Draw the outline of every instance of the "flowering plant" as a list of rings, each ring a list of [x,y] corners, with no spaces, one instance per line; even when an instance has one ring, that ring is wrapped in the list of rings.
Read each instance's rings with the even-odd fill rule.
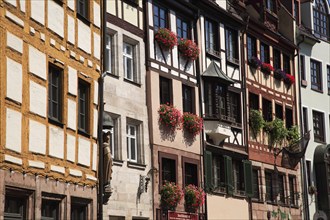
[[[180,111],[171,105],[167,104],[161,104],[159,110],[158,109],[159,117],[159,122],[172,130],[174,130],[177,128],[179,129],[182,116]]]
[[[268,63],[262,63],[261,66],[261,71],[265,73],[270,74],[271,71],[274,71],[274,69],[272,65]]]
[[[284,77],[284,82],[289,85],[292,85],[295,81],[295,77],[293,75],[287,74],[286,75],[285,79]]]
[[[199,207],[203,205],[205,201],[205,193],[202,188],[198,188],[197,186],[191,184],[187,186],[186,186],[184,190],[185,204],[185,210],[188,212],[195,213]]]
[[[249,63],[251,67],[258,68],[262,65],[262,63],[257,57],[253,57],[249,59]]]
[[[278,80],[284,79],[286,77],[286,73],[282,70],[280,69],[276,69],[274,72],[274,78]]]
[[[181,188],[174,183],[166,181],[164,185],[162,187],[160,191],[161,198],[160,199],[160,205],[163,210],[175,210],[176,207],[183,197],[183,192]]]
[[[160,28],[156,33],[155,35],[155,39],[161,47],[163,47],[167,49],[171,49],[175,46],[177,45],[177,38],[176,34],[172,32],[168,29],[164,28]]]
[[[191,40],[187,39],[185,39],[181,38],[178,44],[178,48],[181,54],[188,59],[192,60],[196,60],[198,58],[200,50],[199,49],[196,43]]]
[[[186,112],[184,113],[183,114],[182,120],[183,128],[185,129],[195,136],[198,135],[201,131],[203,127],[203,119],[196,115],[191,113]]]

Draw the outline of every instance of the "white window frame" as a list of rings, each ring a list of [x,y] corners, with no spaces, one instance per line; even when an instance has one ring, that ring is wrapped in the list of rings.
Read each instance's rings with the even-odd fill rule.
[[[137,126],[135,125],[127,124],[127,147],[128,153],[127,151],[128,160],[132,162],[136,162],[137,164],[138,159],[137,144],[138,146],[137,133],[138,133]],[[134,139],[135,141],[135,147],[134,145],[135,151],[135,159],[132,159],[132,153],[131,149],[132,149],[131,143],[131,139]],[[134,129],[134,135],[131,135],[131,129]]]
[[[112,46],[113,40],[112,36],[108,34],[107,36],[106,34],[106,43],[105,52],[105,56],[107,59],[105,60],[106,64],[106,71],[110,73],[113,73],[112,66]]]
[[[135,81],[136,76],[135,78],[134,65],[134,52],[135,46],[131,44],[125,43],[123,45],[123,55],[124,71],[124,75],[125,79],[132,81]],[[131,77],[128,76],[127,72],[128,68],[131,68]],[[130,59],[132,60],[130,67],[127,66],[127,60]],[[126,48],[129,47],[131,48],[131,54],[128,54]]]
[[[115,129],[114,127],[109,130],[110,134],[110,141],[109,145],[110,143],[111,157],[114,158],[115,158],[115,140],[114,142],[115,136]]]

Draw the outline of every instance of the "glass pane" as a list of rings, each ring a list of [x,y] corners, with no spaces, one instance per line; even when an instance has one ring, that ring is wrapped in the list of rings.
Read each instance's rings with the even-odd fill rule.
[[[132,59],[128,58],[126,58],[126,77],[129,79],[133,79],[132,74]]]
[[[135,127],[134,126],[130,126],[130,135],[135,136]]]
[[[132,47],[130,45],[126,45],[125,47],[126,49],[126,53],[127,55],[131,55],[132,53]]]
[[[131,138],[131,147],[130,145],[131,149],[131,158],[129,159],[136,160],[136,147],[135,149],[136,145],[135,139]]]

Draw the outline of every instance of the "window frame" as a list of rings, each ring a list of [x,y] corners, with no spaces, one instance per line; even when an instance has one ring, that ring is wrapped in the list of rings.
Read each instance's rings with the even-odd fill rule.
[[[138,140],[138,127],[137,125],[129,124],[129,122],[126,126],[126,135],[127,153],[127,157],[128,161],[136,163],[138,163],[139,159],[138,146],[139,145]],[[134,139],[135,141],[135,147],[134,145],[135,153],[135,159],[132,159],[132,151],[131,140]],[[134,133],[135,134],[131,134],[131,130],[133,127]]]
[[[180,16],[176,16],[176,33],[179,40],[182,38],[185,39],[189,39],[191,38],[190,29],[191,31],[189,21],[185,19]],[[186,24],[186,30],[184,30],[183,25],[184,24]],[[184,34],[182,33],[186,32],[186,36],[185,37],[183,36]],[[180,29],[178,23],[180,23]]]
[[[19,213],[6,212],[6,200],[8,197],[13,198],[19,201],[23,201],[22,207],[19,209],[23,209],[19,212],[21,212],[22,219],[32,219],[34,214],[29,211],[34,209],[34,204],[31,199],[33,199],[33,191],[28,190],[14,187],[7,187],[6,185],[5,189],[5,193],[4,197],[5,202],[3,205],[3,212],[4,218],[9,217],[19,217],[17,214]]]
[[[291,128],[294,125],[293,110],[291,107],[286,106],[285,109],[285,125],[287,129]]]
[[[322,92],[323,90],[322,83],[322,67],[321,62],[318,61],[313,59],[310,59],[310,65],[311,83],[311,89],[318,92]]]
[[[302,110],[303,124],[303,128],[304,134],[308,132],[309,128],[308,119],[308,111],[307,107],[303,107]]]
[[[214,54],[218,51],[218,41],[219,35],[217,29],[218,26],[217,23],[211,20],[206,18],[204,22],[205,32],[205,51],[208,53]],[[215,50],[216,52],[214,52]]]
[[[51,63],[49,63],[48,72],[48,119],[53,122],[61,124],[63,119],[63,76],[64,76],[63,72],[63,68],[60,67]],[[55,107],[53,105],[56,100],[54,100],[53,93],[54,93],[53,88],[54,90],[53,86],[57,88],[57,92],[56,96],[57,96],[57,116],[54,116],[54,109]],[[53,84],[54,77],[52,76],[56,75],[57,85]],[[56,73],[53,72],[55,71]]]
[[[71,220],[75,220],[72,216],[73,207],[77,208],[78,207],[83,207],[84,211],[83,211],[85,214],[83,218],[78,218],[77,220],[85,220],[90,219],[91,215],[91,201],[87,199],[75,197],[71,197],[70,215],[71,219]]]
[[[268,122],[273,120],[272,103],[272,101],[263,97],[262,100],[262,115],[265,121],[269,121]],[[266,104],[267,101],[267,104],[270,104],[268,105],[266,105]]]
[[[290,205],[297,206],[298,202],[297,204],[298,197],[297,199],[297,180],[296,176],[289,174],[288,178],[289,184],[289,188],[288,193],[289,195],[288,202]],[[291,185],[291,180],[293,180],[292,183]]]
[[[279,201],[280,203],[285,204],[286,204],[286,175],[283,173],[279,172],[278,175],[278,194],[280,194]]]
[[[250,35],[247,35],[247,56],[248,60],[252,58],[253,57],[257,57],[257,45],[256,38]]]
[[[195,109],[195,88],[187,85],[186,84],[182,84],[182,111],[185,112],[189,112],[195,114],[196,110]]]
[[[330,65],[328,65],[326,66],[327,70],[327,83],[328,91],[328,95],[330,95]]]
[[[212,164],[211,168],[212,170],[212,174],[211,181],[213,185],[214,185],[217,192],[226,193],[226,168],[225,161],[223,155],[214,153],[212,153]]]
[[[291,74],[291,63],[290,56],[284,53],[282,54],[283,58],[283,72],[284,70],[287,74]]]
[[[106,34],[106,40],[105,53],[106,71],[111,74],[114,74],[114,57],[113,40],[114,40],[113,35],[109,34]]]
[[[173,104],[173,96],[172,83],[172,79],[167,78],[165,77],[159,76],[159,82],[160,100],[160,104]],[[167,89],[165,88],[163,83],[165,83],[167,87]],[[166,90],[168,91],[165,91]],[[169,97],[166,97],[167,96]]]
[[[269,45],[266,44],[262,42],[260,42],[260,61],[264,63],[270,63],[270,50]]]
[[[90,101],[91,103],[90,93],[91,89],[90,88],[90,83],[80,78],[78,80],[78,131],[83,133],[85,134],[89,134],[90,130],[90,123],[89,119],[90,113]],[[86,97],[83,101],[81,98],[81,90],[84,89],[85,91],[85,97]],[[81,113],[81,101],[85,102],[84,103],[85,112],[83,113]],[[84,119],[83,121],[85,126],[83,128],[82,126],[80,116],[83,115]]]
[[[283,105],[279,103],[276,103],[275,101],[275,117],[280,119],[283,120],[283,112],[284,114],[283,109]]]
[[[273,48],[273,66],[275,70],[277,69],[281,69],[281,63],[282,65],[281,58],[281,51],[275,48]]]
[[[158,29],[163,28],[167,28],[168,26],[168,17],[167,13],[168,13],[166,8],[158,5],[159,4],[153,4],[153,27],[155,31],[158,31]],[[164,18],[161,18],[161,11],[164,11]],[[155,20],[157,20],[158,24],[156,27],[155,22],[156,24]],[[156,9],[157,11],[158,16],[156,16],[155,11]],[[164,25],[161,25],[161,21],[164,21]]]
[[[60,219],[60,212],[61,208],[60,210],[61,201],[59,200],[46,198],[42,198],[41,209],[41,220],[53,220]],[[56,214],[53,217],[43,216],[44,202],[45,201],[52,203],[53,203],[54,206],[56,206],[55,209]]]
[[[137,77],[135,65],[136,60],[135,51],[135,45],[125,42],[123,42],[123,62],[124,68],[123,66],[124,74],[124,78],[129,81],[133,82],[137,82]],[[130,64],[131,72],[131,77],[128,76],[128,71],[127,60],[130,59],[131,61],[131,66]],[[127,47],[130,47],[131,49],[131,54],[128,54],[127,51]]]
[[[182,165],[183,165],[182,169],[182,173],[183,179],[182,177],[183,185],[183,186],[187,186],[188,183],[186,181],[186,172],[187,164],[188,164],[192,165],[196,167],[196,172],[194,176],[195,176],[196,184],[192,184],[198,187],[200,185],[199,180],[199,161],[195,159],[186,157],[182,157]]]
[[[233,63],[238,64],[239,64],[239,48],[238,50],[239,44],[238,35],[237,30],[231,29],[233,28],[226,27],[225,30],[225,34],[226,52],[226,60]]]
[[[329,39],[329,28],[330,30],[329,23],[329,16],[326,7],[327,3],[322,0],[316,0],[315,3],[315,5],[313,7],[313,26],[314,34],[315,34],[321,38]]]
[[[249,92],[249,109],[251,109],[258,110],[258,112],[260,108],[260,104],[259,95],[256,94],[252,92]],[[255,108],[256,106],[254,105],[257,105],[257,108]],[[257,99],[254,99],[255,98]]]
[[[76,8],[77,16],[87,20],[88,22],[89,18],[89,1],[87,0],[76,0]],[[82,9],[79,7],[79,3],[82,3],[83,4],[83,8]]]
[[[274,198],[273,191],[274,190],[273,185],[273,172],[269,170],[265,170],[264,173],[265,171],[265,201],[269,203],[273,203],[274,202]],[[267,176],[270,177],[270,180],[267,181]],[[267,183],[270,183],[268,186]],[[268,195],[270,196],[267,196]]]
[[[255,200],[259,201],[261,200],[260,195],[260,182],[261,174],[260,176],[261,169],[257,167],[252,167],[252,173],[253,177],[252,175],[253,187],[253,194],[252,199]],[[257,172],[257,176],[255,179],[255,172]],[[257,180],[257,182],[254,181]],[[257,189],[257,191],[254,190]]]
[[[163,152],[158,152],[158,156],[159,172],[160,173],[159,178],[159,190],[163,184],[164,181],[163,176],[163,163],[162,159],[164,158],[165,159],[173,160],[175,164],[174,168],[175,170],[175,180],[176,178],[175,184],[179,183],[178,182],[178,155],[171,154]]]
[[[300,65],[300,69],[301,79],[304,81],[306,81],[306,66],[305,62],[306,58],[305,60],[305,55],[300,55],[299,58],[300,63],[299,67]],[[305,86],[304,84],[303,86]]]
[[[314,110],[312,111],[313,119],[313,128],[314,140],[315,142],[324,143],[325,141],[325,127],[324,114],[325,113]],[[316,125],[316,122],[321,122],[320,123],[319,125]],[[316,134],[317,130],[320,134]],[[319,118],[316,118],[317,116]],[[318,120],[316,121],[315,119],[316,119]]]

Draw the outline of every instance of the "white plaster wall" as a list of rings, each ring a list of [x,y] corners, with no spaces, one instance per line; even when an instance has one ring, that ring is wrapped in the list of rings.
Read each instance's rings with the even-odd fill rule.
[[[24,23],[22,19],[18,18],[18,17],[7,10],[6,11],[6,17],[10,19],[16,23],[17,24],[21,26],[22,27],[24,27]]]
[[[74,130],[76,130],[77,125],[76,112],[76,102],[69,99],[68,100],[68,128],[70,128]]]
[[[62,159],[64,159],[64,132],[61,128],[53,126],[49,126],[49,155],[55,157]]]
[[[17,7],[17,3],[16,0],[5,0],[5,2],[7,2],[12,5],[16,7]]]
[[[21,140],[22,116],[20,112],[7,108],[6,111],[6,145],[5,143],[6,148],[20,153],[21,151]]]
[[[46,152],[46,127],[45,125],[31,119],[29,121],[29,151],[36,153],[43,154],[47,153]]]
[[[93,34],[94,38],[94,57],[97,57],[95,58],[100,59],[100,40],[101,42],[100,38],[100,35],[94,32]]]
[[[29,45],[29,71],[38,76],[46,80],[47,65],[46,64],[46,55],[38,50],[32,46]],[[38,1],[32,1],[35,2],[40,2]]]
[[[97,137],[98,123],[98,113],[97,109],[93,108],[93,137],[97,138],[95,137]]]
[[[68,134],[67,135],[67,159],[68,161],[75,162],[76,152],[75,154],[76,150],[75,152],[76,146],[75,148],[76,144],[76,140],[75,136]]]
[[[7,57],[7,82],[6,80],[7,84],[6,96],[20,103],[22,102],[22,65]]]
[[[47,108],[46,110],[47,94],[46,87],[45,87],[30,80],[30,111],[44,117],[46,117],[46,116]]]
[[[100,9],[100,5],[94,1],[92,2],[94,3],[93,6],[94,22],[94,24],[98,27],[100,27],[101,21]]]
[[[20,8],[22,12],[25,12],[25,1],[27,0],[21,0],[19,1],[20,3]]]
[[[68,7],[73,10],[75,10],[75,0],[67,0]]]
[[[77,95],[77,80],[78,82],[77,75],[77,70],[76,70],[73,68],[69,66],[68,67],[68,92],[73,95]]]
[[[31,1],[31,17],[36,21],[44,25],[45,23],[45,1]]]
[[[68,20],[67,27],[68,37],[68,41],[73,44],[75,44],[75,23],[74,18],[69,15],[66,17],[68,18],[67,22]]]
[[[138,16],[137,12],[138,14],[137,8],[131,6],[125,3],[124,2],[123,10],[125,21],[129,22],[130,23],[135,26],[138,26]]]
[[[91,165],[90,161],[91,151],[91,143],[87,140],[81,137],[79,137],[78,154],[78,163],[89,167]]]
[[[97,167],[98,160],[97,159],[98,152],[97,149],[97,144],[95,143],[93,143],[93,160],[92,164],[93,162],[92,167],[92,169],[96,171]]]
[[[61,36],[62,37],[64,37],[64,12],[63,7],[62,7],[54,1],[52,0],[48,0],[48,12],[50,12],[46,14],[48,14],[48,28],[49,28],[57,34]]]
[[[7,46],[8,46],[17,51],[21,53],[23,53],[23,41],[18,37],[11,33],[7,31]]]
[[[108,0],[107,3],[107,12],[113,15],[116,15],[116,2],[114,1],[110,1]]]
[[[93,103],[97,105],[98,103],[98,96],[99,90],[98,92],[99,87],[98,86],[98,82],[96,81],[94,81],[94,98]]]
[[[86,52],[90,54],[91,52],[91,32],[90,27],[85,24],[79,20],[78,21],[78,47]]]

